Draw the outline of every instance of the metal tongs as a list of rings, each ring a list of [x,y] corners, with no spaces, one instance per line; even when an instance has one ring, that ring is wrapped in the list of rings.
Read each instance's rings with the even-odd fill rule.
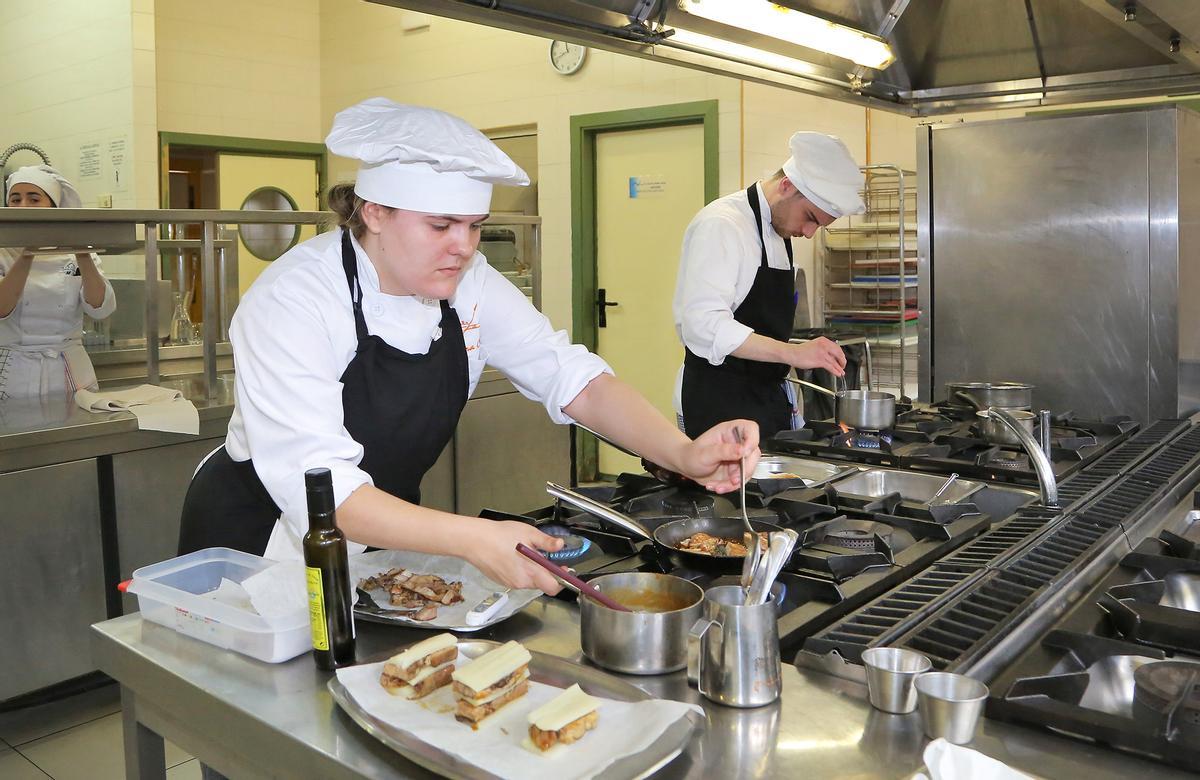
[[[933,506],[941,495],[958,479],[959,475],[956,473],[952,473],[927,502],[927,506]]]

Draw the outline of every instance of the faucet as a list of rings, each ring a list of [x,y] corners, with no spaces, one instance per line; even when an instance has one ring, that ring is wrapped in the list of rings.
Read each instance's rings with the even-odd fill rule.
[[[51,164],[48,154],[38,146],[31,143],[20,142],[12,145],[0,153],[0,171],[3,171],[10,157],[17,152],[23,150],[31,151],[38,155],[42,160],[43,164],[47,165]]]
[[[1052,465],[1047,454],[1029,432],[1006,410],[990,406],[987,410],[988,416],[1001,422],[1020,440],[1022,446],[1032,461],[1038,478],[1042,505],[1049,507],[1058,507],[1057,487]]]

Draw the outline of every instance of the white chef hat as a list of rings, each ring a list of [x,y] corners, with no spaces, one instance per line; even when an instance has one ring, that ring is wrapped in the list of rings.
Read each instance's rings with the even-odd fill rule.
[[[82,204],[81,198],[73,185],[55,169],[48,165],[23,166],[8,176],[5,185],[5,197],[7,203],[7,196],[15,184],[22,183],[32,184],[42,189],[50,198],[56,207],[67,208],[79,208]]]
[[[361,160],[354,191],[365,200],[387,206],[426,213],[471,215],[489,213],[493,184],[528,186],[530,178],[494,143],[462,119],[432,108],[399,104],[377,96],[338,112],[325,143],[332,153]]]
[[[865,212],[865,205],[860,195],[865,179],[845,144],[838,137],[814,132],[801,131],[793,134],[789,142],[791,156],[782,166],[785,174],[796,188],[817,207],[836,218],[851,214],[859,214]]]

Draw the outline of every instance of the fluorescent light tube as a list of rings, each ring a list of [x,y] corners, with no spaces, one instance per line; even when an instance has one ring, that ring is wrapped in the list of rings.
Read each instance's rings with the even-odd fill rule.
[[[680,8],[690,14],[722,24],[746,30],[847,59],[865,67],[882,70],[892,63],[895,58],[887,42],[876,36],[834,23],[763,0],[679,0]]]
[[[799,75],[811,75],[816,70],[811,63],[727,40],[676,28],[673,34],[663,42],[679,47],[692,49],[771,69]]]

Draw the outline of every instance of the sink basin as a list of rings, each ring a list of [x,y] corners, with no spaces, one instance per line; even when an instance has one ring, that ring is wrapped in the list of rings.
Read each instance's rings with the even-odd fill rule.
[[[859,472],[838,480],[833,485],[839,493],[848,493],[876,499],[898,492],[905,500],[918,503],[927,503],[946,482],[947,477],[943,476],[884,469],[872,469]],[[937,499],[938,504],[962,503],[984,487],[983,483],[961,479],[956,479]]]
[[[763,454],[760,459],[751,478],[758,480],[798,478],[802,479],[807,487],[822,485],[838,477],[855,472],[855,468],[818,461],[781,455]]]

